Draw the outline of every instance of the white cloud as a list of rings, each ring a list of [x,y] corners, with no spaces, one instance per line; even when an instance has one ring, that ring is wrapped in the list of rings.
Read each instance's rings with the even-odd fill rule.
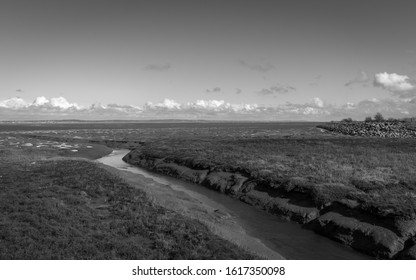
[[[100,110],[105,109],[108,107],[105,105],[100,104],[102,103],[94,103],[89,106],[89,110]]]
[[[354,103],[348,102],[342,105],[335,105],[327,104],[318,97],[313,98],[310,102],[298,104],[288,103],[275,106],[260,106],[256,104],[236,104],[227,102],[223,100],[198,100],[194,102],[180,103],[171,99],[165,99],[161,102],[155,103],[148,102],[142,107],[127,105],[110,104],[106,105],[94,104],[88,107],[81,107],[73,103],[68,102],[64,97],[53,98],[49,99],[41,96],[31,103],[17,97],[8,99],[0,102],[0,114],[4,120],[10,119],[60,119],[65,118],[78,119],[190,119],[225,120],[335,120],[350,117],[363,120],[365,116],[371,116],[380,111],[386,117],[400,117],[416,115],[416,101],[408,102],[403,99],[372,99]]]
[[[149,109],[180,109],[181,106],[182,105],[171,99],[167,99],[167,98],[162,101],[164,102],[154,104],[151,102],[146,103],[145,107]]]
[[[191,108],[196,108],[211,109],[215,110],[222,107],[227,106],[224,100],[198,100],[194,103],[188,103],[187,105]]]
[[[259,108],[257,104],[233,104],[226,102],[223,100],[197,100],[196,102],[192,103],[187,103],[184,107],[185,109],[198,110],[202,110],[218,112],[244,112],[255,111]]]
[[[347,109],[352,109],[356,108],[356,104],[352,102],[348,102],[343,106]]]
[[[41,97],[37,97],[32,104],[32,105],[37,106],[42,106],[50,103],[50,102],[46,97],[42,96]]]
[[[385,72],[383,73],[379,73],[375,74],[374,84],[375,86],[383,88],[392,92],[402,92],[411,90],[415,88],[415,86],[413,85],[408,81],[409,77],[405,75],[401,75],[394,73],[388,74],[390,73]]]
[[[14,98],[7,99],[3,101],[0,102],[0,107],[14,109],[23,108],[28,106],[30,104],[26,102],[26,101],[19,97],[12,97]]]
[[[254,111],[258,108],[258,104],[233,104],[226,102],[223,100],[198,100],[194,102],[179,103],[174,100],[170,99],[164,99],[163,102],[157,103],[147,102],[144,107],[143,111],[148,112],[156,111],[160,110],[169,111],[178,111],[188,113],[193,113],[197,112],[202,113],[213,112],[243,112]]]
[[[65,98],[61,96],[62,97],[52,98],[51,98],[50,102],[51,106],[63,109],[68,109],[72,107],[77,109],[81,109],[80,108],[76,103],[69,103]]]
[[[41,108],[46,108],[46,107],[65,110],[70,109],[80,109],[82,108],[75,103],[70,103],[63,97],[51,98],[49,101],[45,96],[40,96],[35,99],[32,103],[27,102],[19,97],[14,97],[0,102],[0,107],[12,109],[19,109],[32,107]]]
[[[314,97],[312,100],[313,104],[318,107],[321,108],[325,107],[324,106],[324,102],[318,97]]]

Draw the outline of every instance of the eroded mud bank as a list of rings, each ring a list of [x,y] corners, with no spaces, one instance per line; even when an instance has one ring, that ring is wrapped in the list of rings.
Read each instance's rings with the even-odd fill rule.
[[[343,199],[322,205],[317,205],[311,198],[310,191],[316,187],[327,188],[335,187],[326,184],[316,185],[312,188],[308,187],[309,183],[299,178],[291,178],[277,187],[272,187],[266,182],[250,177],[245,174],[215,170],[201,169],[196,166],[186,166],[161,158],[156,158],[144,155],[138,148],[126,155],[123,160],[131,164],[174,177],[186,181],[199,184],[218,191],[241,201],[259,208],[271,213],[302,224],[306,227],[318,233],[345,244],[355,249],[380,259],[393,259],[397,258],[416,259],[416,220],[408,220],[400,218],[393,213],[380,215],[370,211],[363,210],[358,201]],[[348,191],[348,187],[338,184],[336,188]]]

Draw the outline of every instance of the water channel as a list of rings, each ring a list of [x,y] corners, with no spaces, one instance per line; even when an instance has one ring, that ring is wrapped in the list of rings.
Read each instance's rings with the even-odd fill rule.
[[[210,204],[221,209],[222,214],[230,217],[243,228],[246,233],[262,243],[274,252],[277,252],[286,259],[300,259],[304,260],[315,259],[322,259],[326,260],[337,259],[350,259],[355,260],[366,259],[370,259],[370,257],[320,235],[314,233],[313,231],[302,228],[302,226],[293,222],[289,222],[213,190],[204,187],[199,185],[186,182],[160,174],[156,173],[128,164],[121,159],[130,151],[126,150],[114,150],[111,154],[97,160],[99,162],[117,169],[121,171],[131,173],[128,178],[136,178],[142,182],[144,177],[152,180],[154,184],[159,184],[178,192],[188,195],[193,199],[202,204]]]

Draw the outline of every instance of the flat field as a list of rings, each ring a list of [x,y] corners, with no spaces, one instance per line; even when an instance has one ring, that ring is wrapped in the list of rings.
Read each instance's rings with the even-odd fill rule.
[[[100,158],[113,150],[101,144],[75,141],[73,143],[31,138],[7,133],[0,135],[0,259],[249,259],[258,258],[235,245],[215,235],[203,224],[156,205],[141,191],[130,186],[120,178],[87,159]]]
[[[159,159],[198,170],[238,173],[262,183],[271,195],[274,191],[288,193],[294,190],[301,193],[307,197],[309,205],[321,209],[337,201],[349,201],[357,204],[356,208],[382,220],[386,218],[394,222],[416,220],[416,143],[414,139],[386,138],[349,136],[332,133],[316,127],[318,123],[235,123],[183,122],[181,123],[83,123],[9,124],[0,126],[0,150],[12,147],[26,155],[32,150],[43,149],[44,153],[55,153],[66,156],[76,156],[83,153],[89,153],[89,158],[97,158],[103,149],[120,147],[135,149],[145,158]],[[395,226],[386,226],[395,230]],[[403,232],[398,230],[399,236]]]
[[[231,122],[217,123],[204,122],[156,123],[83,123],[33,123],[0,125],[0,147],[13,146],[22,149],[36,149],[40,148],[57,150],[60,155],[76,156],[81,152],[85,153],[100,146],[140,148],[142,154],[151,157],[163,158],[181,164],[199,169],[211,169],[243,173],[258,178],[279,186],[293,177],[313,183],[329,183],[326,189],[319,188],[309,191],[316,204],[321,205],[337,199],[346,198],[358,199],[368,207],[388,211],[414,218],[416,214],[416,142],[412,139],[388,139],[373,137],[351,137],[328,132],[316,127],[317,123],[235,123]],[[339,183],[346,187],[339,187]]]
[[[398,139],[322,138],[296,139],[272,139],[268,138],[246,139],[200,139],[196,140],[172,139],[155,141],[148,143],[141,148],[141,153],[147,157],[161,158],[182,165],[199,169],[206,169],[246,174],[252,178],[264,180],[277,187],[294,177],[316,184],[328,183],[325,189],[319,188],[313,189],[310,193],[318,206],[335,200],[344,198],[357,199],[381,210],[394,207],[394,213],[401,213],[415,219],[416,177],[416,144],[414,140]]]

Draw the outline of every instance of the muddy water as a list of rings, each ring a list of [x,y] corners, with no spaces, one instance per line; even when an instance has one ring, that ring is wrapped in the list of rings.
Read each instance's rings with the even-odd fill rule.
[[[116,150],[111,154],[96,161],[118,169],[136,174],[138,179],[145,177],[176,191],[182,192],[196,200],[202,204],[209,204],[220,209],[222,215],[226,215],[233,218],[248,234],[256,239],[273,251],[278,253],[287,259],[369,259],[369,257],[341,244],[302,228],[301,225],[291,222],[286,221],[227,196],[199,185],[185,182],[180,180],[145,170],[129,164],[122,161],[122,157],[129,152],[127,150]]]

